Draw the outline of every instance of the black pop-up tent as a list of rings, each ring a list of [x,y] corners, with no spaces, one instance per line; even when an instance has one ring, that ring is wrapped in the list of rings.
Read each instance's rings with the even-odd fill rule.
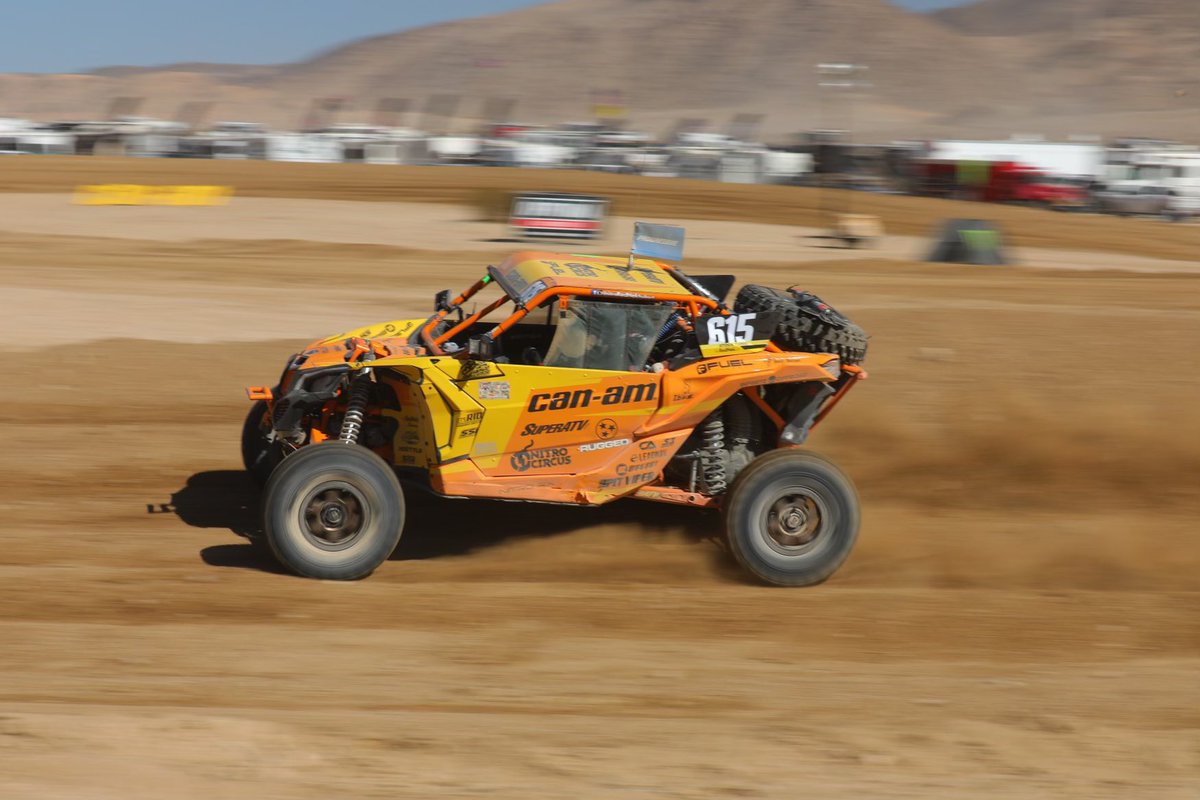
[[[946,221],[936,235],[934,246],[926,261],[984,265],[1000,265],[1008,263],[1005,256],[1001,232],[994,224],[986,220],[970,219],[951,219]]]

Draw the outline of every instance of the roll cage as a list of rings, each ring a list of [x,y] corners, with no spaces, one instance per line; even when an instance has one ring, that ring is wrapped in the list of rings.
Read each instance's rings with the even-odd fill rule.
[[[513,303],[513,312],[479,337],[485,344],[485,352],[496,339],[522,321],[533,311],[555,301],[564,309],[571,298],[586,298],[590,300],[669,304],[678,314],[678,323],[690,329],[703,313],[729,314],[728,309],[714,296],[705,294],[655,291],[641,286],[627,290],[600,289],[593,286],[549,285],[539,279],[519,291],[506,280],[504,274],[494,266],[489,265],[487,273],[455,298],[449,299],[439,296],[438,308],[417,331],[412,343],[424,347],[430,355],[469,358],[472,354],[471,347],[455,346],[448,350],[445,346],[489,315],[509,303]],[[503,291],[497,299],[469,314],[464,312],[464,304],[494,281]],[[658,267],[684,287],[704,290],[695,280],[668,266],[657,263]],[[450,317],[457,312],[457,322]]]

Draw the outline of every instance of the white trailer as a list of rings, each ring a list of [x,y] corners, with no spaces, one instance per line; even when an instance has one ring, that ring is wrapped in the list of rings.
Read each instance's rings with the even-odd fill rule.
[[[1036,169],[1050,176],[1067,179],[1101,181],[1106,177],[1106,151],[1102,144],[1013,139],[997,141],[941,140],[930,142],[927,158],[943,161],[1013,162]]]
[[[271,133],[266,136],[265,152],[267,160],[292,162],[329,163],[341,161],[343,154],[342,144],[336,140],[316,134],[294,133]]]

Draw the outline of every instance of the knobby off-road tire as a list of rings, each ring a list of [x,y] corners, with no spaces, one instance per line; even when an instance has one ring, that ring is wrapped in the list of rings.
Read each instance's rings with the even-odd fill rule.
[[[241,437],[241,453],[244,466],[256,484],[260,487],[264,486],[275,467],[282,458],[278,447],[267,439],[266,417],[268,410],[266,401],[258,400],[251,407],[244,422]]]
[[[833,574],[849,555],[857,538],[860,516],[857,494],[851,481],[829,460],[812,452],[798,449],[784,449],[770,452],[756,459],[739,474],[732,486],[723,509],[726,541],[736,560],[758,580],[780,586],[805,586],[820,583]]]
[[[865,359],[868,338],[864,330],[811,293],[803,292],[785,292],[766,286],[748,284],[739,291],[734,306],[735,312],[775,312],[781,316],[772,340],[781,347],[790,351],[829,353],[837,354],[845,365],[858,365]]]
[[[378,455],[360,446],[333,441],[306,446],[283,461],[273,472],[265,490],[263,510],[264,534],[273,553],[284,566],[305,577],[338,580],[355,580],[366,576],[387,560],[399,542],[406,512],[402,489],[391,467]]]

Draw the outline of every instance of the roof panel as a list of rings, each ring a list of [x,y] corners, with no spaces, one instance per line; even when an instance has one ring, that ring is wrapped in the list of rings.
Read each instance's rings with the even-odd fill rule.
[[[650,292],[687,298],[693,295],[656,261],[635,257],[632,268],[628,258],[570,254],[534,251],[523,251],[514,254],[504,261],[496,270],[505,289],[514,299],[519,297],[532,285],[540,281],[547,288],[559,286],[592,289],[599,292],[626,293]]]

